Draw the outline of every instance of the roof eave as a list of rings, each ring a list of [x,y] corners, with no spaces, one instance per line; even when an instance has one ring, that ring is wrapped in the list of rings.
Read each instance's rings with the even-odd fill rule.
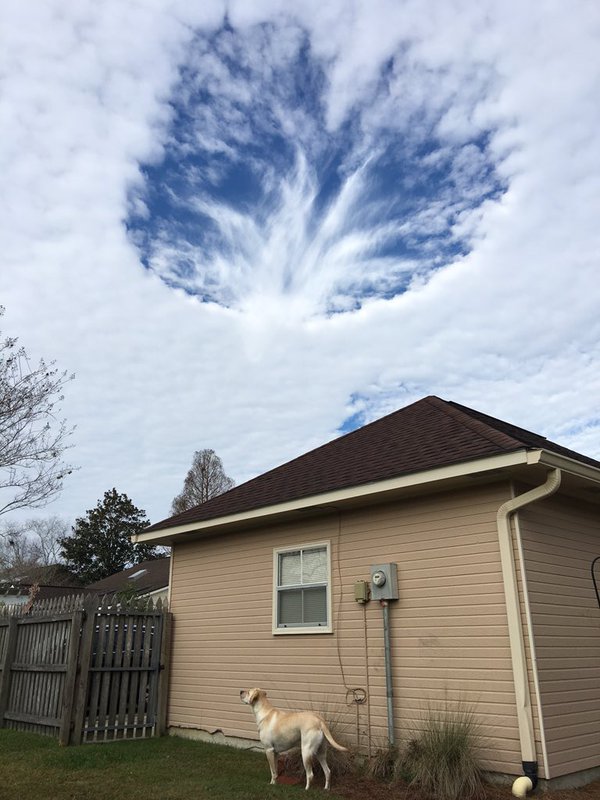
[[[262,521],[271,523],[276,520],[302,510],[317,509],[358,500],[362,498],[382,499],[387,494],[426,485],[439,483],[454,479],[522,466],[537,464],[543,451],[539,450],[528,450],[524,448],[511,452],[425,470],[371,483],[336,490],[220,517],[141,533],[131,538],[134,543],[168,543],[190,534],[205,535],[214,534],[224,529],[249,524],[258,524]]]
[[[600,484],[600,468],[581,462],[575,459],[546,450],[539,450],[538,464],[551,468],[557,468],[578,478],[595,483]]]

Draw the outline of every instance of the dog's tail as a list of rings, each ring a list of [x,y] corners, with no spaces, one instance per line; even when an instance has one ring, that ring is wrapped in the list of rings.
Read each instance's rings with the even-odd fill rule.
[[[340,751],[347,751],[348,749],[336,742],[333,737],[326,723],[322,720],[322,725],[321,727],[324,734],[331,746]]]

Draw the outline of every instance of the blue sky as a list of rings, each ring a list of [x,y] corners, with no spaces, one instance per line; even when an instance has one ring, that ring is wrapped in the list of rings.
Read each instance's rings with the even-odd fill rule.
[[[167,515],[196,449],[213,447],[237,482],[246,479],[358,425],[429,394],[438,394],[535,430],[583,452],[600,457],[599,373],[600,130],[600,11],[596,3],[453,3],[376,0],[189,4],[178,0],[58,2],[8,3],[2,9],[0,65],[4,88],[0,104],[1,237],[0,301],[7,309],[1,326],[35,357],[44,356],[77,376],[65,393],[63,412],[75,429],[70,459],[80,467],[53,505],[36,513],[74,520],[115,485],[157,521]]]
[[[160,276],[170,287],[178,287],[201,300],[241,309],[251,293],[257,306],[264,301],[256,287],[264,285],[271,299],[304,294],[308,282],[319,289],[305,315],[338,313],[359,307],[373,298],[391,299],[470,250],[470,234],[456,228],[457,222],[489,200],[498,199],[505,187],[489,151],[491,131],[477,129],[448,137],[438,127],[451,98],[432,111],[423,99],[407,112],[381,118],[379,126],[367,131],[372,113],[393,96],[395,82],[406,57],[401,48],[381,65],[371,90],[334,129],[328,128],[326,116],[327,65],[312,49],[307,32],[292,24],[284,34],[288,45],[282,54],[277,51],[281,29],[270,23],[258,23],[243,31],[235,31],[227,21],[218,31],[194,37],[170,101],[173,109],[161,161],[143,168],[144,182],[133,196],[129,228],[145,266]]]

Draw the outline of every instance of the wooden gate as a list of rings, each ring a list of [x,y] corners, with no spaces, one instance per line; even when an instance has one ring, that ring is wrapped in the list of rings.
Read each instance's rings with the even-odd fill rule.
[[[57,736],[62,744],[109,741],[120,738],[137,738],[163,734],[166,726],[167,671],[170,627],[170,615],[160,600],[156,604],[144,599],[125,602],[117,598],[79,597],[54,599],[36,604],[31,612],[13,607],[0,612],[0,726]]]

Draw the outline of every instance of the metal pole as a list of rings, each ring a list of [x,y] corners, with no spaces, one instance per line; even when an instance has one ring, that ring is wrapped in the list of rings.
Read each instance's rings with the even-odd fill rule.
[[[394,747],[395,743],[393,712],[393,691],[391,667],[391,649],[390,636],[389,613],[389,604],[387,600],[380,600],[383,611],[384,645],[386,685],[387,706],[388,738],[390,747]]]

